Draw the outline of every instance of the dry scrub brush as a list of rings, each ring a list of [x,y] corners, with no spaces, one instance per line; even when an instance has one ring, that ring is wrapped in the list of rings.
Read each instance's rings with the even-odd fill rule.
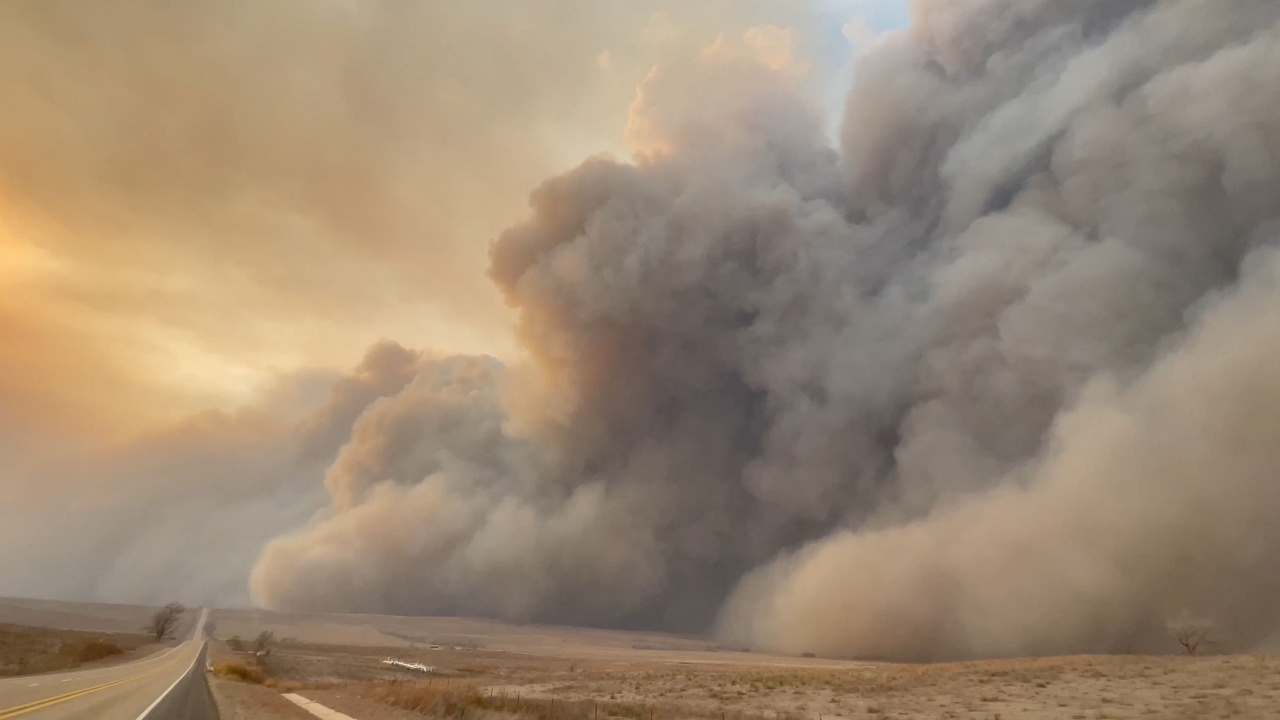
[[[523,720],[663,720],[698,717],[721,720],[749,720],[743,713],[665,703],[655,704],[601,700],[567,700],[555,698],[527,698],[514,693],[496,694],[474,686],[450,686],[431,681],[396,680],[350,686],[360,697],[394,707],[434,717],[480,720],[502,717],[517,717]],[[771,720],[792,720],[791,715],[772,712],[768,714]]]
[[[238,662],[227,660],[219,660],[214,662],[212,671],[215,676],[262,685],[267,679],[264,672],[260,668],[247,666]]]
[[[140,636],[99,634],[5,625],[0,627],[0,676],[19,675],[74,669],[84,664],[120,655],[144,644],[147,639]]]
[[[122,654],[124,650],[115,643],[102,640],[91,640],[72,649],[71,656],[79,663],[91,662]]]

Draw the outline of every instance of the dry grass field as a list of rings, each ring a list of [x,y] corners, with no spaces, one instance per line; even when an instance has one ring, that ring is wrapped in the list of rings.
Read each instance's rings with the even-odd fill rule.
[[[1209,658],[1085,657],[918,666],[872,665],[840,671],[800,671],[774,672],[743,668],[736,671],[669,669],[586,675],[579,679],[522,687],[527,697],[575,699],[606,698],[612,702],[665,705],[672,715],[689,714],[715,718],[718,714],[773,719],[894,717],[913,718],[1205,718],[1228,717],[1249,718],[1280,717],[1280,663],[1274,657],[1234,657]]]
[[[126,660],[160,647],[151,638],[138,634],[92,632],[0,624],[0,677],[43,673],[74,669],[88,664]]]
[[[1140,718],[1280,718],[1280,659],[1272,656],[1162,657],[1097,656],[924,665],[845,663],[837,667],[785,666],[785,659],[760,656],[760,663],[700,663],[701,652],[634,650],[631,657],[617,650],[607,659],[539,655],[527,652],[396,646],[342,646],[289,642],[278,642],[260,662],[240,654],[241,661],[260,669],[265,682],[280,690],[297,692],[361,720],[400,720],[407,717],[453,717],[476,720],[658,720],[829,720],[860,718],[923,718],[1065,720]],[[434,667],[432,676],[388,667],[380,662],[388,656]]]
[[[218,670],[210,685],[226,720],[265,720],[309,717],[279,694],[295,691],[360,720],[408,720],[425,717],[485,720],[852,720],[858,718],[915,718],[985,720],[1089,720],[1139,718],[1174,720],[1280,718],[1280,658],[1270,655],[1128,657],[1098,656],[923,665],[864,663],[749,653],[720,647],[704,639],[657,634],[520,626],[471,619],[333,615],[279,614],[248,610],[219,610],[212,612],[214,639],[209,657]],[[0,600],[0,620],[20,614],[73,628],[136,627],[149,608]],[[247,648],[261,631],[272,631],[276,638],[265,657],[234,651],[228,640],[237,635]],[[393,668],[381,662],[388,656],[434,667],[431,675]]]

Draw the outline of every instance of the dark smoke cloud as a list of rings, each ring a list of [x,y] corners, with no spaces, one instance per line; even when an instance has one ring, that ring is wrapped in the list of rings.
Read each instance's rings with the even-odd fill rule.
[[[270,607],[491,615],[515,619],[702,630],[767,649],[901,659],[1169,649],[1167,625],[1191,614],[1213,622],[1226,647],[1248,647],[1279,628],[1280,487],[1274,480],[1280,387],[1271,359],[1280,347],[1280,262],[1274,252],[1280,176],[1280,7],[1268,0],[919,0],[912,31],[884,39],[859,64],[837,153],[823,137],[821,118],[773,36],[729,44],[651,72],[631,113],[636,163],[595,159],[537,189],[529,220],[504,232],[491,249],[491,276],[520,315],[519,335],[531,362],[511,369],[477,358],[437,359],[417,367],[412,381],[364,411],[325,479],[331,505],[303,528],[268,545],[252,575],[254,597]]]

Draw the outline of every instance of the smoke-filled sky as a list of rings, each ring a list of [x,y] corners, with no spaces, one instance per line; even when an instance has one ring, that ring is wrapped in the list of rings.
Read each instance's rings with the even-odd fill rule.
[[[643,2],[125,2],[18,0],[0,13],[0,492],[0,593],[155,602],[170,600],[308,610],[481,615],[527,621],[696,632],[767,650],[910,660],[1085,652],[1174,650],[1170,626],[1196,621],[1226,648],[1250,649],[1280,630],[1280,449],[1280,323],[1280,6],[1271,0],[873,0]]]

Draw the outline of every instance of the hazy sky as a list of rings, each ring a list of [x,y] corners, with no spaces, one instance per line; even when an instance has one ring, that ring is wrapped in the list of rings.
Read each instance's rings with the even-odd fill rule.
[[[584,0],[532,3],[256,2],[183,3],[16,0],[0,7],[0,252],[0,434],[91,433],[119,437],[198,409],[241,405],[275,376],[304,367],[348,367],[379,337],[450,352],[514,353],[509,316],[485,275],[487,246],[498,231],[523,215],[527,194],[543,178],[598,152],[624,154],[628,106],[648,68],[670,52],[765,23],[794,28],[797,52],[810,64],[813,82],[837,117],[852,49],[846,26],[886,29],[905,23],[905,0],[601,3]]]

